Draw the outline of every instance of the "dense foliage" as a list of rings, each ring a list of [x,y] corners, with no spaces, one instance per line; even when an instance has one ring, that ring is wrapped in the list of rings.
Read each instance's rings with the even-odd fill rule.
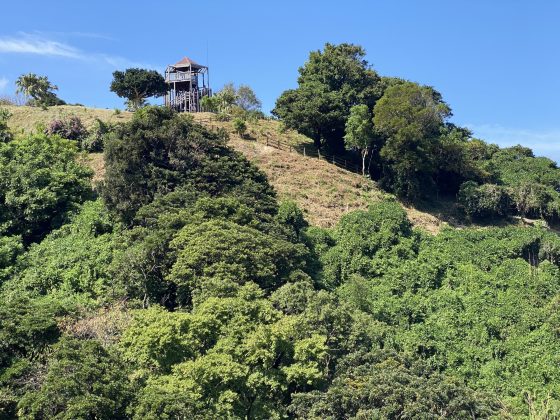
[[[76,161],[77,151],[72,142],[55,137],[37,135],[0,144],[0,235],[22,235],[26,241],[38,240],[47,232],[63,223],[66,214],[87,198],[91,189],[90,184],[91,170]]]
[[[409,201],[427,200],[442,194],[456,198],[468,217],[481,219],[513,215],[557,221],[560,217],[560,170],[554,162],[548,159],[535,157],[529,149],[519,146],[503,149],[474,138],[469,130],[450,124],[451,109],[434,88],[395,78],[379,77],[370,67],[365,58],[365,52],[361,47],[347,44],[334,45],[326,44],[323,50],[310,52],[308,61],[299,69],[298,88],[286,91],[278,98],[273,114],[282,120],[285,125],[313,139],[317,147],[325,147],[334,153],[344,153],[344,149],[355,150],[364,172],[380,182],[381,186]]]
[[[287,127],[295,129],[313,139],[316,145],[320,147],[323,143],[335,151],[341,151],[344,147],[342,139],[344,135],[346,119],[349,115],[351,107],[358,104],[364,104],[371,108],[381,96],[383,91],[383,82],[376,72],[371,69],[365,59],[365,51],[361,47],[349,44],[342,44],[338,45],[326,44],[324,50],[311,52],[308,61],[299,69],[298,88],[284,92],[277,101],[276,106],[272,113],[283,120]]]
[[[19,139],[0,144],[3,218],[0,240],[0,396],[0,418],[201,419],[530,418],[556,418],[560,413],[560,316],[560,237],[543,227],[445,230],[433,237],[414,229],[397,201],[382,201],[365,210],[347,213],[333,229],[308,226],[302,211],[291,200],[278,204],[265,175],[226,145],[225,134],[213,134],[189,118],[165,109],[148,107],[137,112],[131,122],[121,124],[106,138],[106,174],[100,197],[90,196],[89,172],[78,164],[75,145],[56,136]],[[525,179],[535,176],[524,150],[490,150],[484,145],[467,150],[473,155],[486,153],[485,161],[495,164],[479,167],[496,185],[520,182],[509,170],[525,168]],[[429,111],[403,105],[403,114],[414,120],[421,113],[419,130],[436,135],[430,124],[438,125],[447,111],[431,90],[400,83],[389,97],[398,102],[412,92],[431,107]],[[383,115],[384,126],[396,140],[423,141],[392,118]],[[461,187],[466,203],[476,207],[477,183]],[[541,182],[552,186],[555,178],[543,176],[553,169],[542,162]],[[448,126],[447,145],[463,134]],[[356,138],[364,134],[360,124],[353,124]],[[363,111],[350,111],[358,120]],[[496,206],[486,198],[483,206]]]
[[[7,124],[8,121],[11,116],[11,114],[8,110],[4,108],[0,108],[0,143],[2,142],[6,142],[10,141],[13,137],[13,136]]]
[[[231,194],[246,199],[248,204],[267,212],[275,206],[273,199],[274,195],[263,174],[257,170],[240,155],[227,147],[224,135],[212,133],[187,117],[179,116],[173,118],[173,112],[165,108],[148,107],[136,113],[132,121],[117,128],[114,134],[108,139],[105,147],[106,159],[106,179],[103,190],[103,195],[109,207],[125,221],[130,221],[141,206],[150,203],[155,196],[171,192],[179,186],[189,186],[212,195]]]
[[[232,116],[236,117],[235,121],[239,121],[243,122],[248,119],[254,119],[252,120],[265,117],[261,110],[261,102],[251,87],[247,85],[241,85],[237,87],[232,83],[228,83],[221,89],[212,96],[205,96],[201,101],[201,106],[204,111],[218,113],[218,118],[223,119],[228,119]]]
[[[52,136],[57,135],[65,139],[79,141],[85,138],[88,133],[80,118],[75,116],[70,116],[52,120],[45,129],[45,134]]]
[[[146,99],[150,97],[156,97],[163,96],[167,90],[167,85],[163,76],[154,70],[150,70],[137,68],[130,68],[123,71],[115,71],[113,74],[113,80],[110,86],[110,90],[118,95],[119,97],[126,98],[126,105],[129,110],[134,110],[138,109],[146,104]]]

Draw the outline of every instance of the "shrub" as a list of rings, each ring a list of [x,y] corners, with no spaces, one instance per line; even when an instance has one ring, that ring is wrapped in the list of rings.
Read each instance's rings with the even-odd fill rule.
[[[122,362],[96,341],[64,338],[53,347],[52,355],[49,359],[43,381],[37,388],[27,392],[18,404],[19,414],[24,418],[41,418],[122,419],[127,418],[125,411],[131,395],[126,375],[126,369]]]
[[[91,192],[90,178],[92,174],[91,170],[76,161],[77,156],[76,147],[72,142],[55,137],[33,136],[8,143],[0,143],[0,233],[10,235],[23,235],[24,241],[38,239],[54,227],[58,227],[64,220],[66,213],[84,201]]]
[[[117,126],[114,134],[109,137],[105,145],[105,156],[106,172],[102,193],[109,208],[127,222],[132,221],[137,210],[142,206],[152,201],[155,196],[169,193],[178,187],[190,185],[211,195],[234,194],[247,205],[256,207],[264,212],[275,211],[275,206],[272,190],[264,175],[254,167],[243,157],[226,146],[226,139],[223,134],[210,132],[205,128],[189,119],[178,116],[171,110],[161,107],[147,107],[136,112],[131,122]]]
[[[0,143],[6,142],[10,141],[13,137],[11,133],[7,124],[8,119],[11,117],[11,113],[6,109],[2,108],[0,108]]]
[[[106,138],[109,134],[113,132],[114,128],[111,124],[104,122],[97,118],[92,127],[91,127],[87,136],[81,140],[81,149],[90,152],[101,152],[103,149],[104,142]]]
[[[235,118],[233,122],[233,126],[234,130],[239,136],[243,138],[245,136],[247,129],[247,125],[243,119],[239,118]]]
[[[226,113],[218,113],[215,118],[216,118],[217,121],[225,122],[230,120],[230,115]]]
[[[80,118],[76,116],[71,116],[69,117],[52,120],[47,126],[44,133],[50,136],[57,135],[65,139],[78,141],[84,139],[88,134],[87,130],[83,124]]]
[[[206,112],[211,112],[215,113],[218,112],[218,98],[214,96],[215,97],[211,97],[207,96],[201,99],[201,106],[203,111]]]
[[[468,181],[461,185],[458,195],[458,201],[468,216],[479,218],[502,216],[507,215],[510,205],[510,199],[505,188],[494,184],[484,184],[479,186],[475,181]]]

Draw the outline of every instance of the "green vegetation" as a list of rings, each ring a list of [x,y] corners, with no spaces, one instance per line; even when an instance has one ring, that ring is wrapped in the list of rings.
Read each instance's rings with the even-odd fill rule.
[[[358,150],[360,152],[362,164],[362,175],[366,176],[366,159],[369,153],[371,163],[371,156],[370,149],[372,146],[375,139],[375,135],[373,123],[372,123],[369,110],[366,105],[357,105],[351,108],[349,117],[346,123],[344,140],[347,148]]]
[[[364,59],[365,55],[363,48],[349,44],[334,45],[326,43],[324,51],[315,51],[310,53],[309,60],[299,69],[298,88],[284,92],[277,101],[276,106],[272,113],[283,121],[287,127],[295,129],[314,140],[316,146],[320,147],[323,143],[334,151],[339,152],[344,149],[343,139],[346,121],[353,105],[364,104],[371,108],[382,94],[383,80],[372,70]]]
[[[146,105],[146,99],[150,97],[159,97],[164,95],[168,89],[163,76],[156,71],[136,68],[130,68],[123,71],[115,71],[113,74],[113,80],[110,86],[110,90],[118,95],[119,97],[126,98],[126,105],[128,110],[136,110]]]
[[[364,58],[366,53],[361,47],[347,44],[334,45],[326,44],[323,51],[312,52],[304,66],[299,69],[298,88],[284,92],[278,99],[273,113],[288,127],[312,138],[317,146],[341,154],[345,149],[359,152],[360,163],[365,173],[367,159],[368,174],[379,182],[381,186],[408,202],[432,201],[441,194],[455,198],[467,216],[478,220],[513,215],[535,218],[543,218],[550,222],[557,222],[560,216],[560,169],[549,159],[535,157],[530,149],[519,146],[503,149],[473,138],[469,130],[450,124],[451,109],[434,88],[399,79],[377,76]]]
[[[231,116],[235,116],[237,120],[244,121],[250,119],[257,119],[265,117],[261,110],[261,102],[251,87],[245,85],[241,85],[237,88],[233,83],[228,83],[212,97],[204,97],[201,102],[203,111],[217,113],[224,120],[229,120]]]
[[[111,124],[92,118],[87,126],[70,116],[48,126],[47,134],[16,134],[7,128],[8,113],[2,113],[0,152],[0,418],[115,419],[187,419],[560,418],[560,237],[543,222],[530,227],[445,228],[435,236],[414,228],[401,204],[389,196],[361,210],[347,212],[333,228],[311,226],[294,200],[279,201],[265,174],[228,145],[227,131],[205,129],[194,117],[158,107],[142,107],[129,120]],[[469,218],[489,218],[514,214],[553,220],[558,217],[559,173],[555,164],[522,147],[502,149],[471,138],[469,131],[446,122],[451,112],[435,89],[396,79],[380,78],[366,65],[362,48],[344,44],[311,54],[310,60],[300,71],[300,87],[281,96],[276,112],[303,131],[321,126],[315,139],[324,146],[358,151],[363,170],[378,171],[384,185],[410,200],[435,191],[455,194]],[[231,126],[240,135],[252,126],[243,117],[258,107],[249,92],[231,87],[221,95],[230,99]],[[105,177],[95,185],[78,149],[104,151]],[[305,97],[326,105],[309,116]],[[326,73],[334,65],[340,73]]]
[[[4,108],[0,108],[0,143],[4,143],[10,141],[13,137],[7,124],[12,114],[6,109]]]
[[[22,75],[16,80],[17,93],[21,93],[27,97],[32,98],[27,103],[32,106],[36,106],[45,107],[59,105],[65,105],[65,102],[58,98],[54,92],[58,87],[50,82],[46,76],[38,76],[32,72],[28,74]]]
[[[0,144],[0,235],[22,235],[25,242],[38,240],[51,230],[63,223],[68,212],[73,210],[91,194],[90,181],[91,171],[76,161],[77,155],[76,147],[70,141],[42,135],[36,135]]]

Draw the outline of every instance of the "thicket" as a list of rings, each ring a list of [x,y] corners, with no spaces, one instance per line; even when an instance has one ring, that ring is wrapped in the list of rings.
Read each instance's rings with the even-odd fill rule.
[[[120,124],[106,140],[106,174],[99,198],[92,195],[88,170],[76,163],[76,144],[56,137],[37,136],[0,143],[1,167],[2,205],[13,210],[3,213],[0,241],[0,418],[169,418],[320,419],[407,418],[521,418],[534,414],[552,418],[560,414],[559,306],[560,298],[560,238],[542,227],[446,230],[434,237],[413,229],[399,203],[385,200],[365,210],[347,213],[333,229],[312,228],[294,202],[278,202],[263,173],[226,145],[225,134],[212,133],[189,118],[161,108],[148,107],[136,112],[131,122]]]
[[[299,70],[298,87],[284,92],[278,99],[272,113],[286,125],[313,139],[316,146],[341,155],[346,149],[355,151],[365,173],[379,181],[380,185],[409,201],[428,200],[440,194],[456,197],[468,216],[475,218],[490,218],[514,214],[557,222],[560,216],[560,170],[554,162],[547,158],[535,157],[530,149],[519,146],[503,149],[474,138],[469,130],[450,123],[451,109],[444,101],[441,94],[432,87],[395,78],[379,76],[365,59],[365,50],[359,46],[348,44],[326,44],[323,50],[311,52],[308,60]]]
[[[232,117],[237,121],[243,122],[247,120],[254,120],[264,118],[264,114],[261,110],[261,102],[251,87],[247,85],[241,85],[237,87],[232,83],[228,83],[220,90],[212,96],[203,98],[201,102],[202,109],[207,112],[217,113],[217,118],[223,120],[228,120]]]
[[[115,125],[101,120],[97,118],[89,128],[85,127],[82,121],[79,117],[71,115],[66,115],[54,119],[47,124],[43,131],[44,134],[51,137],[54,136],[68,140],[72,140],[81,151],[90,152],[102,152],[106,141],[116,128]]]

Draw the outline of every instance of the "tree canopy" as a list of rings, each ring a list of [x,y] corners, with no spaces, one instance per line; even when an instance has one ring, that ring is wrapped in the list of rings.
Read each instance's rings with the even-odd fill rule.
[[[91,194],[90,180],[92,173],[90,169],[77,161],[77,150],[72,142],[55,137],[36,135],[0,144],[0,234],[14,235],[22,235],[27,242],[39,239],[52,229],[64,223],[67,212],[73,210]]]
[[[130,68],[123,71],[115,71],[113,74],[113,80],[109,89],[120,97],[127,99],[126,105],[129,110],[136,110],[145,105],[148,97],[159,97],[164,95],[167,91],[167,85],[163,76],[154,70],[150,70],[137,68]]]
[[[380,77],[370,67],[365,58],[365,52],[362,47],[350,44],[342,44],[338,45],[326,44],[323,51],[315,51],[310,53],[308,61],[299,69],[298,88],[286,91],[279,97],[272,113],[283,120],[287,127],[292,128],[312,138],[318,147],[325,145],[335,151],[341,151],[344,147],[342,140],[345,128],[345,122],[350,112],[350,108],[355,105],[364,104],[371,108],[382,94]]]

